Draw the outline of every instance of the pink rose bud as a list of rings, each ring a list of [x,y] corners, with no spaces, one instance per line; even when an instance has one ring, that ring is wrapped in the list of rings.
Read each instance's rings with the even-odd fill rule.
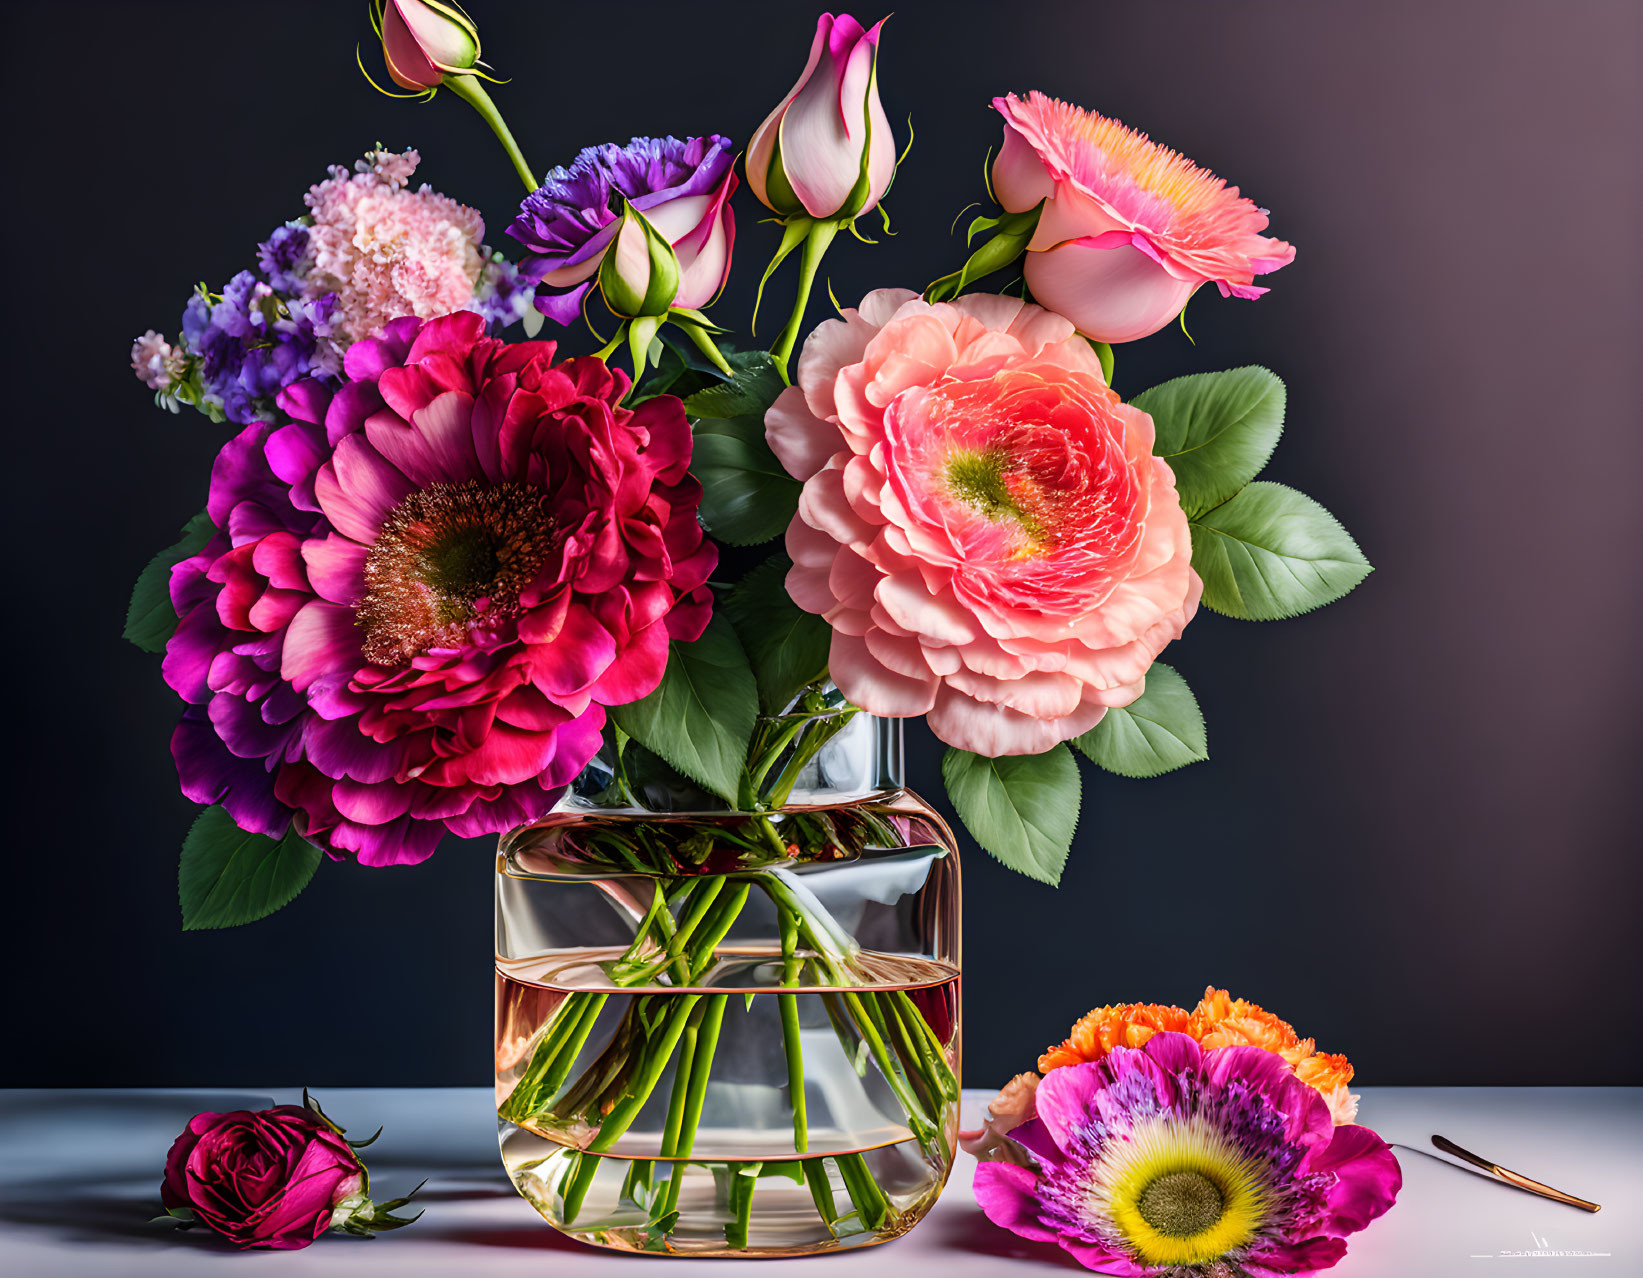
[[[1021,99],[1013,95],[993,100],[1005,121],[1003,145],[992,167],[992,192],[1008,214],[1024,214],[1043,205],[1027,248],[1023,272],[1035,301],[1072,321],[1086,338],[1114,344],[1147,336],[1174,321],[1197,288],[1213,282],[1224,296],[1254,299],[1269,290],[1253,284],[1255,276],[1273,271],[1294,260],[1294,246],[1262,234],[1268,226],[1267,213],[1218,177],[1117,121],[1034,92]]]
[[[607,305],[614,314],[626,318],[664,316],[675,299],[680,283],[680,262],[669,242],[646,217],[630,204],[625,204],[616,232],[603,256],[598,273],[599,287]]]
[[[352,1144],[305,1093],[305,1106],[285,1105],[262,1111],[197,1114],[171,1145],[160,1195],[169,1215],[184,1224],[204,1224],[241,1248],[294,1249],[306,1247],[330,1227],[361,1234],[400,1227],[415,1220],[391,1215],[407,1198],[374,1205],[367,1196],[368,1175]]]
[[[804,214],[817,219],[853,218],[877,206],[892,182],[896,165],[895,143],[880,99],[876,77],[877,44],[883,20],[866,30],[851,16],[823,14],[819,20],[809,59],[796,85],[756,131],[747,151],[746,170],[750,187],[761,202],[785,217]]]
[[[444,82],[445,74],[467,72],[479,61],[480,47],[477,26],[458,6],[434,0],[375,0],[372,21],[382,39],[384,57],[390,77],[401,87],[418,93],[436,88]]]

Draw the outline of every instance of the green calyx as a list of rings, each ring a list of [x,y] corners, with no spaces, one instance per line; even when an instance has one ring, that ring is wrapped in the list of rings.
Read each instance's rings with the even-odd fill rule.
[[[663,317],[679,292],[680,264],[671,244],[632,204],[624,201],[620,223],[600,266],[598,277],[600,292],[612,313],[626,319]]]
[[[978,217],[971,222],[966,235],[967,244],[985,230],[996,232],[973,252],[960,270],[932,282],[924,292],[925,299],[933,303],[947,300],[961,293],[976,280],[1009,266],[1021,257],[1035,234],[1043,207],[1042,203],[1021,213],[1002,213],[995,217]]]

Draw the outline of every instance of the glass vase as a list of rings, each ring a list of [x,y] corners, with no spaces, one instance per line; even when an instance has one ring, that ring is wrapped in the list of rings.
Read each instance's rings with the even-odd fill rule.
[[[552,815],[501,839],[496,878],[496,1094],[501,1154],[514,1185],[552,1226],[581,1241],[609,1248],[677,1255],[799,1255],[876,1244],[904,1234],[932,1207],[950,1170],[957,1135],[960,1057],[960,873],[951,832],[929,807],[901,786],[901,725],[856,713],[832,694],[757,724],[740,810],[730,810],[618,735]]]

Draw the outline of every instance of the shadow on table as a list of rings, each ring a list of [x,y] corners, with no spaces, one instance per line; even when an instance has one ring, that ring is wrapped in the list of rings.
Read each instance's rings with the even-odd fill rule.
[[[962,1211],[934,1213],[916,1228],[917,1236],[925,1247],[974,1255],[985,1255],[1015,1262],[1036,1262],[1044,1269],[1059,1268],[1088,1273],[1069,1253],[1050,1243],[1036,1243],[1022,1238],[988,1220],[978,1209]]]

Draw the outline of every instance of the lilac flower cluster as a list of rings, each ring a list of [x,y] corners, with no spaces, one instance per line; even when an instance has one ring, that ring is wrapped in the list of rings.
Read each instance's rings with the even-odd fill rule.
[[[403,189],[418,160],[417,154],[374,151],[356,165],[356,176],[339,167],[307,197],[313,216],[278,227],[258,248],[255,269],[240,272],[217,294],[199,288],[187,303],[175,344],[150,331],[132,349],[132,369],[170,410],[188,403],[216,421],[275,421],[277,393],[298,380],[311,377],[330,388],[338,383],[347,346],[399,314],[431,315],[465,307],[482,315],[493,335],[524,317],[530,309],[535,283],[477,243],[484,230],[478,214],[424,187],[417,193]],[[440,286],[402,297],[395,281],[421,286],[431,280]],[[463,244],[453,250],[448,242],[451,225],[464,232]]]
[[[197,292],[191,297],[182,316],[183,345],[194,360],[202,407],[218,409],[227,419],[241,425],[257,420],[273,420],[273,397],[286,386],[304,377],[315,376],[328,385],[334,384],[342,367],[342,348],[333,338],[331,323],[338,300],[333,292],[311,299],[282,294],[273,284],[248,270],[236,274],[219,297]]]

